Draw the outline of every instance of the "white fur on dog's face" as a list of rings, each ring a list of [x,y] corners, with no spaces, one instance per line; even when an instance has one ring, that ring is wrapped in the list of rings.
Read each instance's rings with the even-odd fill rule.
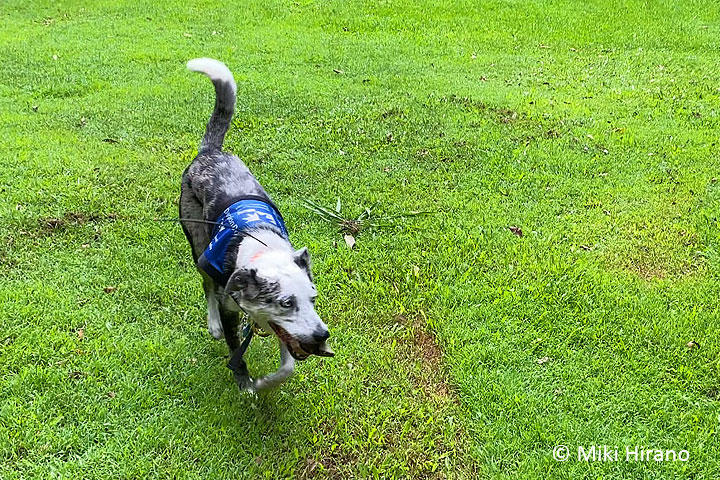
[[[273,250],[261,250],[248,259],[243,259],[243,263],[233,275],[238,284],[237,294],[232,296],[247,314],[266,331],[273,331],[285,343],[296,358],[303,359],[312,353],[325,354],[331,353],[324,341],[328,334],[327,326],[316,313],[314,305],[317,292],[309,274],[309,258],[305,249],[295,252],[271,249]]]

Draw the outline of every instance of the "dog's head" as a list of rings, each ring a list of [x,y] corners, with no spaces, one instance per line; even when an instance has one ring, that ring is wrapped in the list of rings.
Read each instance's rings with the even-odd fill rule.
[[[304,248],[294,252],[277,250],[261,251],[235,270],[228,280],[226,291],[249,316],[254,321],[268,331],[273,331],[287,346],[293,357],[298,360],[304,360],[310,355],[333,356],[334,354],[326,342],[329,336],[328,328],[315,311],[316,288],[313,282],[310,267],[310,259],[308,249]]]

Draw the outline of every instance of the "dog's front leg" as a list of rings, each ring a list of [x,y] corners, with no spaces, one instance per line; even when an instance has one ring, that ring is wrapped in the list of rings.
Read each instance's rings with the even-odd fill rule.
[[[253,385],[255,390],[260,390],[274,387],[280,384],[293,374],[295,365],[295,359],[293,358],[284,342],[279,341],[280,348],[281,364],[276,372],[255,380]]]

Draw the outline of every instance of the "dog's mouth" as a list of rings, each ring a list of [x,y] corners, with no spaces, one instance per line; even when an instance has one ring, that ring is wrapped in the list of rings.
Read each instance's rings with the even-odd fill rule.
[[[286,330],[276,324],[271,322],[269,324],[279,338],[284,342],[293,358],[299,361],[307,359],[310,355],[314,355],[330,357],[334,356],[334,352],[330,348],[325,342],[316,345],[308,344],[300,342],[289,334]]]

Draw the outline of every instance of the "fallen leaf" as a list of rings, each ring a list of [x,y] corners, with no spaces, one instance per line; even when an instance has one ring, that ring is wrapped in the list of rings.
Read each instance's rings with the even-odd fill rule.
[[[344,72],[341,70],[337,69],[333,69],[333,72],[339,75],[343,74]]]
[[[84,330],[85,329],[81,328],[77,331],[77,335],[79,340],[83,340],[84,338]]]
[[[688,349],[699,348],[700,348],[700,346],[697,342],[693,341],[689,341],[686,346]]]
[[[352,235],[348,234],[344,234],[343,239],[344,237],[345,242],[350,249],[354,249],[352,248],[354,247],[356,242],[354,237]]]
[[[111,293],[117,290],[117,287],[115,286],[108,286],[103,289],[105,293]]]
[[[111,138],[104,138],[102,141],[106,143],[109,143],[114,144],[119,143],[119,141],[115,139]]]
[[[184,35],[183,36],[188,38],[192,37],[192,34],[186,32],[182,34]]]
[[[111,391],[107,393],[107,396],[110,398],[114,398],[116,397],[116,393],[112,391]]]
[[[542,365],[552,360],[550,357],[545,356],[537,359],[537,363],[540,365]]]
[[[414,265],[413,268],[413,272],[415,277],[418,277],[420,273],[420,269],[419,267]]]
[[[519,237],[523,237],[523,232],[521,228],[519,227],[514,226],[510,226],[509,229],[512,233]]]
[[[580,245],[580,248],[586,251],[591,251],[595,248],[594,247],[586,245]]]

